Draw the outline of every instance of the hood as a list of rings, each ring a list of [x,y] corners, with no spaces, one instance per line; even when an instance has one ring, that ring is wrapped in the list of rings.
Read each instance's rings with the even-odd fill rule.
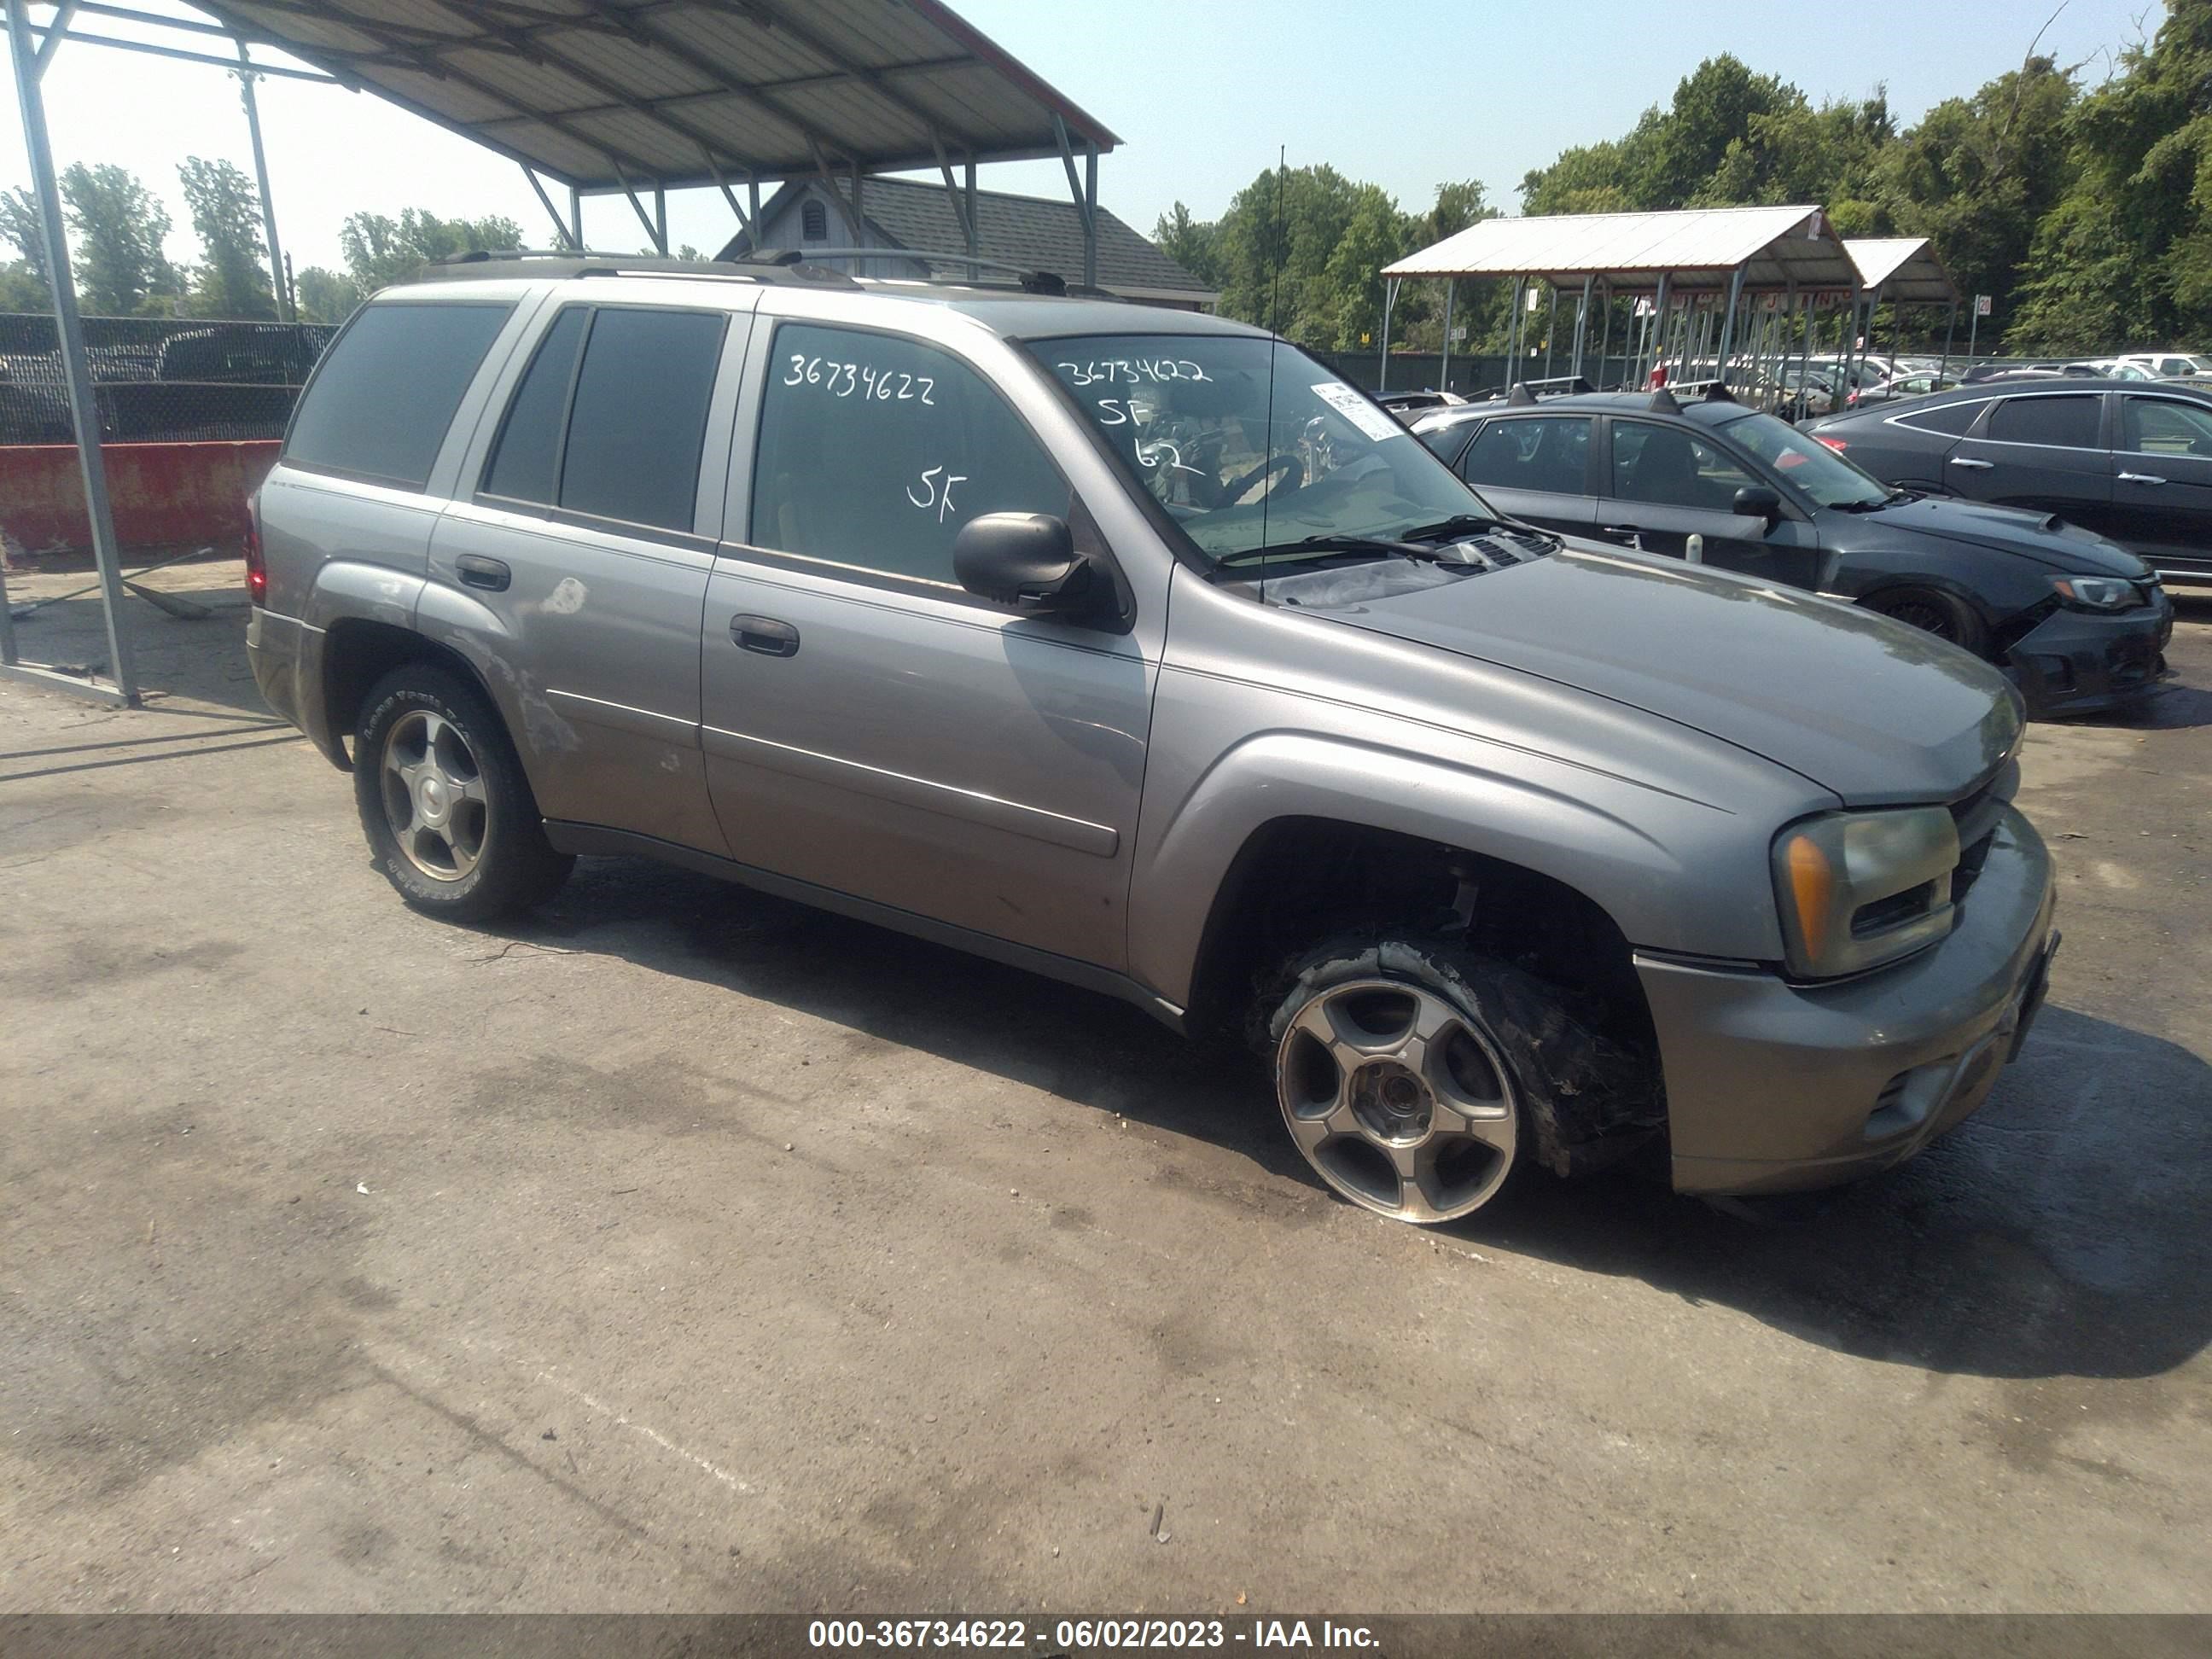
[[[1850,515],[1869,525],[2021,556],[2058,574],[2110,575],[2138,580],[2148,580],[2149,569],[2140,559],[2100,535],[2049,514],[1953,498],[1923,497],[1870,512]]]
[[[1419,591],[1382,593],[1312,613],[1558,682],[1695,729],[1793,770],[1854,805],[1944,799],[1963,793],[2000,764],[2016,742],[2023,717],[2018,696],[1996,672],[1965,652],[1912,629],[1808,593],[1629,552],[1568,551]]]

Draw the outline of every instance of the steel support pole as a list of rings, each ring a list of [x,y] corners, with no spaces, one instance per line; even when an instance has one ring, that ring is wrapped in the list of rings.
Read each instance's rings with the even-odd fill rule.
[[[1727,298],[1727,308],[1722,320],[1717,354],[1716,379],[1724,387],[1728,383],[1736,328],[1736,314],[1741,298],[1743,267],[1739,266],[1732,272]]]
[[[1941,380],[1947,377],[1948,362],[1954,342],[1958,301],[1955,295],[1950,302],[1948,311],[1945,340],[1935,390],[1941,390]]]
[[[124,594],[110,493],[100,444],[100,419],[88,369],[40,86],[45,63],[30,40],[29,0],[6,0],[11,54],[27,154],[40,209],[40,224],[88,507],[88,514],[101,595],[112,690],[57,676],[32,676],[100,700],[138,707],[140,699],[126,622],[122,615]],[[21,674],[21,666],[11,661],[6,665]]]
[[[1086,143],[1085,207],[1083,218],[1085,234],[1085,286],[1094,290],[1097,285],[1097,208],[1098,149],[1094,142]]]
[[[1571,370],[1572,376],[1580,377],[1583,372],[1588,319],[1595,278],[1590,275],[1586,275],[1577,311]]]
[[[661,182],[656,181],[653,189],[653,205],[654,212],[653,235],[656,246],[660,255],[665,258],[671,254],[667,229],[667,216],[665,190]]]
[[[557,240],[562,244],[580,251],[580,245],[571,240],[570,231],[532,167],[524,163],[522,170],[556,228]]]
[[[1977,342],[1978,321],[1980,312],[1978,301],[1970,313],[1970,335],[1968,356],[1970,362],[1977,356]]]
[[[296,321],[277,230],[254,88],[255,73],[250,63],[246,42],[241,39],[237,43],[242,102],[247,121],[257,184],[260,197],[264,231],[272,276],[272,294],[279,320]]]
[[[980,227],[977,219],[977,198],[976,165],[971,150],[964,161],[963,185],[967,210],[965,214],[969,236],[967,252],[973,257],[981,258]],[[973,282],[980,279],[980,266],[971,264],[968,269],[969,279]]]
[[[1441,364],[1439,373],[1439,390],[1449,391],[1449,371],[1455,278],[1446,277],[1446,298],[1443,317]]]
[[[1389,334],[1394,302],[1401,278],[1388,277],[1386,283],[1378,362],[1377,391],[1387,391]]]
[[[570,217],[573,245],[580,252],[586,247],[582,229],[581,204],[582,197],[580,189],[572,185],[569,191]]]
[[[1650,369],[1644,370],[1641,378],[1648,382],[1652,373],[1656,373],[1664,359],[1667,308],[1670,296],[1671,272],[1662,272],[1654,299],[1651,362]],[[1639,359],[1639,370],[1644,368]]]
[[[1527,280],[1526,276],[1516,276],[1509,326],[1504,389],[1509,397],[1516,383],[1519,368],[1519,346],[1523,327],[1522,321]]]
[[[1556,328],[1559,292],[1556,286],[1547,281],[1550,296],[1545,344],[1545,380],[1549,380],[1552,377],[1556,336]]]

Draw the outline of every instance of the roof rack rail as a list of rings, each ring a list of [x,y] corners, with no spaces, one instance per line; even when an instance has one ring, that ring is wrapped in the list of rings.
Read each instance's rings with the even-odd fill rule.
[[[702,277],[767,283],[798,283],[818,286],[857,287],[847,273],[811,264],[807,252],[763,248],[748,260],[686,259],[654,255],[632,255],[564,249],[517,249],[476,250],[428,262],[416,273],[416,280],[487,280],[501,277],[575,277],[623,275]]]
[[[1075,294],[1112,297],[1108,290],[1071,282],[1058,272],[980,255],[972,256],[963,251],[921,249],[905,247],[807,247],[803,252],[807,260],[870,258],[913,261],[932,265],[969,266],[1012,274],[1024,292],[1057,295]],[[967,279],[930,277],[917,280],[957,282]]]

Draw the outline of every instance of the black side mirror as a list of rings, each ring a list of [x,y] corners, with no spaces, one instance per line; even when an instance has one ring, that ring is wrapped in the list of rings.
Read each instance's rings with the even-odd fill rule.
[[[1784,514],[1781,498],[1774,489],[1764,486],[1751,485],[1740,488],[1735,493],[1732,502],[1732,511],[1736,516],[1761,518],[1771,529],[1782,520]]]
[[[1042,514],[999,513],[980,515],[960,529],[953,547],[954,572],[967,592],[1037,615],[1067,615],[1091,609],[1099,586],[1091,560],[1074,548],[1071,527],[1064,519]]]

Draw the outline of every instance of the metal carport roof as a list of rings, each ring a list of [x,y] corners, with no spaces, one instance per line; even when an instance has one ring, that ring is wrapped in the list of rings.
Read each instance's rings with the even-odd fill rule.
[[[1850,239],[1843,244],[1860,271],[1863,285],[1869,294],[1878,289],[1882,298],[1897,304],[1948,304],[1961,298],[1958,287],[1936,258],[1926,238]]]
[[[873,172],[1110,150],[1121,142],[1097,121],[935,0],[190,0],[245,39],[273,46],[583,191],[714,185],[732,173],[759,180],[846,167]]]
[[[1559,286],[1593,276],[1618,291],[1652,287],[1665,275],[1675,293],[1726,286],[1732,273],[1742,270],[1745,290],[1781,289],[1794,282],[1801,290],[1850,291],[1859,274],[1818,206],[1795,205],[1598,215],[1541,216],[1485,220],[1383,269],[1385,276],[1403,277],[1481,276],[1537,277]]]

